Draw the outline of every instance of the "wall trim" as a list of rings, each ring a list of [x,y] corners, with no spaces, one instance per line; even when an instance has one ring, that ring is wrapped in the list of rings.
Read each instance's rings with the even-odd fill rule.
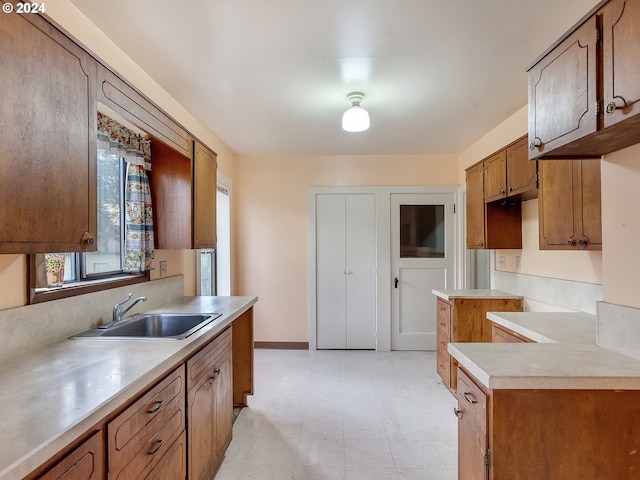
[[[275,349],[298,350],[309,350],[309,342],[278,342],[258,341],[254,341],[254,348],[267,349]]]

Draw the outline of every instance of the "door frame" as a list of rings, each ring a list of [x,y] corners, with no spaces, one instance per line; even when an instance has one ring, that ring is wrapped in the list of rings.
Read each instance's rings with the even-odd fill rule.
[[[309,328],[309,350],[317,350],[316,255],[316,196],[324,194],[373,194],[375,203],[376,269],[376,351],[391,351],[392,316],[391,307],[392,283],[391,260],[391,194],[432,193],[438,194],[453,193],[455,206],[454,238],[459,239],[461,230],[459,186],[434,186],[430,187],[410,186],[346,187],[308,187],[308,288],[309,308],[308,312]],[[456,247],[454,255],[454,285],[458,285],[460,258],[460,249]]]

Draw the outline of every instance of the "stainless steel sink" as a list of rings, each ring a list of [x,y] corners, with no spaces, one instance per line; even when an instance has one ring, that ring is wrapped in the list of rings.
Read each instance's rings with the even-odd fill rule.
[[[154,314],[140,314],[125,318],[119,322],[81,333],[71,338],[101,338],[108,339],[137,338],[152,339],[156,338],[167,339],[184,339],[223,314],[217,313],[205,314],[158,313]]]

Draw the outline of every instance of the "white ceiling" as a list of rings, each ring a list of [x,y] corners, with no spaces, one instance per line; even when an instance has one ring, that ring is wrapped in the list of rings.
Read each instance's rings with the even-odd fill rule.
[[[70,1],[190,112],[238,154],[457,154],[527,103],[526,66],[595,5],[597,0],[137,0],[113,0],[102,2],[90,0]],[[349,105],[345,96],[352,91],[362,91],[366,95],[362,105],[371,115],[371,128],[363,133],[346,133],[341,130],[341,115]]]

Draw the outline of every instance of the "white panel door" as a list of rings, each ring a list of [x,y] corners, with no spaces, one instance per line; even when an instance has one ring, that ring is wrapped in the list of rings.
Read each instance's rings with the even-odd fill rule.
[[[392,350],[436,350],[436,300],[432,292],[433,288],[453,288],[454,248],[453,194],[391,194],[391,235],[392,290]]]
[[[376,261],[375,238],[375,203],[373,195],[354,195],[345,196],[346,220],[345,218],[346,314],[347,340],[346,349],[376,349],[376,284],[375,269]]]
[[[374,196],[369,194],[326,194],[316,196],[316,315],[317,349],[375,349],[376,314],[375,303],[376,284],[375,279],[375,205]]]
[[[345,219],[346,215],[344,195],[316,195],[316,267],[317,279],[316,283],[317,327],[317,349],[346,348],[346,285],[345,264]]]

